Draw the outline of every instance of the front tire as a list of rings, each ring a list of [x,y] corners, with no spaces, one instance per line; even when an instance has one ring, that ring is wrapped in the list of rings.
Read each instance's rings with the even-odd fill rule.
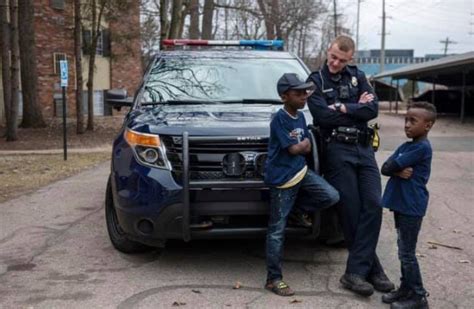
[[[126,253],[138,253],[147,251],[151,250],[151,248],[143,244],[128,239],[125,233],[122,229],[119,224],[114,205],[112,193],[111,179],[109,177],[107,185],[105,203],[105,215],[107,227],[108,232],[110,240],[115,249],[121,252]]]

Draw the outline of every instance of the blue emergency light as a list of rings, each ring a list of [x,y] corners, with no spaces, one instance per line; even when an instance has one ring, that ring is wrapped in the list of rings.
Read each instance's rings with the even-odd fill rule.
[[[256,49],[283,49],[284,41],[282,40],[202,40],[180,39],[163,39],[163,45],[168,46],[241,46],[252,47]]]

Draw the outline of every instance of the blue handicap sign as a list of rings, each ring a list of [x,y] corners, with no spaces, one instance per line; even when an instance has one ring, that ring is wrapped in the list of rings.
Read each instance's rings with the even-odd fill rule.
[[[67,60],[60,60],[60,71],[61,87],[67,87],[68,83],[68,65]]]

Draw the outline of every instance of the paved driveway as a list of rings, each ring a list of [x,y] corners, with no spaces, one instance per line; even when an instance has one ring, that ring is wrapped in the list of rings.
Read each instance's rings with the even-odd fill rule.
[[[298,293],[295,297],[281,298],[262,289],[265,277],[263,240],[241,241],[198,241],[189,243],[171,242],[164,252],[154,252],[138,255],[125,255],[113,250],[106,233],[103,205],[105,187],[109,166],[108,162],[94,169],[48,186],[34,193],[0,204],[0,308],[147,308],[170,307],[201,308],[250,308],[277,307],[300,308],[382,308],[379,292],[368,298],[357,297],[341,288],[338,280],[344,269],[346,250],[322,247],[309,240],[290,239],[286,246],[284,266],[285,278]],[[433,133],[434,157],[432,178],[429,185],[431,200],[428,214],[424,222],[419,244],[419,259],[427,289],[431,292],[430,303],[432,308],[474,308],[474,254],[473,195],[474,173],[473,143],[474,131],[471,125],[446,131],[447,124],[441,121]],[[399,264],[396,255],[395,235],[391,213],[385,212],[378,252],[389,276],[398,282]],[[402,140],[402,118],[382,115],[382,149],[377,155],[380,164],[389,154],[392,148]],[[428,240],[464,248],[459,250],[440,247],[431,250]],[[240,282],[241,288],[234,289],[236,282]],[[457,145],[453,150],[448,144]]]

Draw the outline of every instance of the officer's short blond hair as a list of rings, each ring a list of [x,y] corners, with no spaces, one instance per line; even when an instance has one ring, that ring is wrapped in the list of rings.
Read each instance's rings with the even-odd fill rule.
[[[333,44],[337,44],[338,47],[341,51],[346,52],[355,51],[355,44],[353,40],[353,39],[348,36],[343,35],[339,35],[332,41],[329,47],[332,47]]]

